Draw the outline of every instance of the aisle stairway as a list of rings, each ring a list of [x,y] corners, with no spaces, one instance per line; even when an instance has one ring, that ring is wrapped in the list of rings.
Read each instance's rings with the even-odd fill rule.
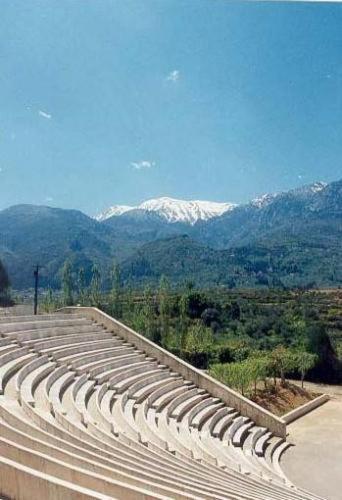
[[[135,347],[81,313],[37,316],[5,317],[0,319],[0,495],[13,499],[145,499],[160,499],[309,500],[318,498],[291,485],[280,468],[280,458],[288,444],[217,398]]]

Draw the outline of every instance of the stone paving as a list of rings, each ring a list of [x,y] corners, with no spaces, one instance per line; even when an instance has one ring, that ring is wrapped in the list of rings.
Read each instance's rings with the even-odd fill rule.
[[[297,485],[329,500],[342,500],[342,386],[324,386],[313,384],[307,384],[307,388],[332,394],[331,400],[327,403],[289,425],[287,429],[289,433],[288,441],[296,444],[283,455],[282,462],[282,468],[289,479]]]

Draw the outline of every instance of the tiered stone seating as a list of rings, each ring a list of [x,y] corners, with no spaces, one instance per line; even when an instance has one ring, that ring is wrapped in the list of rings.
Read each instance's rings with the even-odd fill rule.
[[[277,437],[265,426],[257,425],[252,419],[196,383],[196,378],[189,369],[186,378],[168,365],[166,356],[157,356],[146,353],[140,340],[129,341],[91,319],[80,309],[75,313],[0,318],[0,474],[0,496],[16,499],[106,499],[161,499],[308,500],[318,498],[291,485],[281,470],[280,459],[288,444],[283,437]]]

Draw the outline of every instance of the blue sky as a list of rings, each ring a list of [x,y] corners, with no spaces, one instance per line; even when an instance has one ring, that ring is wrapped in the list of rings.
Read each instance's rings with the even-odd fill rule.
[[[91,215],[113,203],[134,204],[152,197],[169,196],[190,199],[243,202],[259,194],[287,189],[318,180],[332,181],[342,177],[342,4],[243,2],[220,0],[2,0],[0,6],[0,208],[19,203],[33,203],[80,209]]]

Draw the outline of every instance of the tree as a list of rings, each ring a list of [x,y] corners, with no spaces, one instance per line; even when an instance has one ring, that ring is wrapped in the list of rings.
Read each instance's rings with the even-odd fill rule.
[[[232,388],[240,391],[243,396],[249,387],[253,379],[252,373],[248,361],[240,362],[221,364],[215,364],[210,367],[209,374],[223,383]]]
[[[296,360],[293,352],[289,349],[282,346],[279,346],[271,352],[270,357],[270,366],[272,373],[274,377],[279,376],[281,380],[281,384],[283,387],[286,386],[286,380],[285,378],[286,374],[294,370],[296,366]]]
[[[163,346],[167,344],[170,325],[170,287],[167,278],[163,275],[160,280],[158,295],[159,309],[160,334],[161,338],[161,342]]]
[[[240,320],[241,316],[241,309],[239,303],[235,301],[234,300],[231,304],[230,311],[230,315],[232,320]]]
[[[268,366],[269,362],[267,357],[261,351],[254,353],[253,357],[248,358],[246,361],[252,379],[254,384],[254,393],[256,396],[258,382],[262,380],[265,382],[267,377]]]
[[[318,356],[315,354],[308,352],[304,350],[298,350],[295,355],[296,363],[297,367],[300,372],[301,376],[301,383],[302,389],[304,386],[304,379],[307,372],[314,367],[318,360]]]
[[[77,282],[78,288],[78,299],[80,303],[82,306],[86,305],[87,293],[86,287],[85,272],[83,266],[79,269]]]
[[[212,347],[213,343],[213,338],[212,329],[205,327],[201,321],[197,320],[188,330],[186,338],[185,346],[185,350],[191,353],[201,353],[210,351]]]
[[[120,269],[116,262],[114,262],[111,272],[111,292],[110,296],[111,300],[111,314],[116,318],[122,318],[122,303],[121,290],[122,292],[121,284]]]
[[[185,345],[187,333],[187,331],[189,324],[189,319],[188,314],[189,306],[188,293],[186,290],[181,296],[179,302],[179,319],[180,339],[181,349],[185,349]]]
[[[45,295],[44,296],[42,303],[43,310],[48,313],[50,313],[56,310],[56,301],[53,295],[52,289],[49,287]]]
[[[0,304],[7,305],[12,302],[10,296],[10,282],[7,271],[5,267],[1,261],[0,262]]]
[[[73,285],[72,268],[70,260],[66,260],[62,269],[62,284],[63,298],[63,302],[65,306],[72,306],[73,304]]]
[[[101,302],[101,276],[100,271],[97,265],[93,263],[92,272],[92,277],[90,287],[90,294],[92,305],[96,306],[94,307],[99,307]]]

